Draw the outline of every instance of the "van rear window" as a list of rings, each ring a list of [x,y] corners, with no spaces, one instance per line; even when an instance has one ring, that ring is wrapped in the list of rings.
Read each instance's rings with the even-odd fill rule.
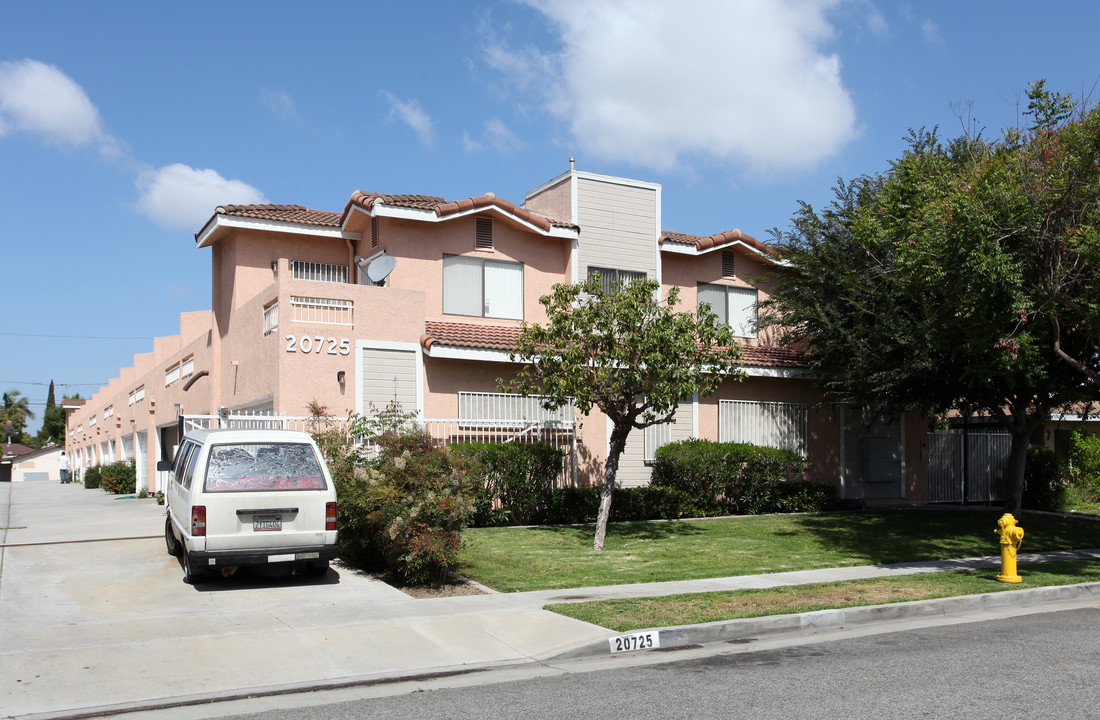
[[[326,488],[324,476],[313,448],[309,444],[295,443],[243,443],[216,445],[212,446],[204,486],[205,492],[304,490],[320,490]]]

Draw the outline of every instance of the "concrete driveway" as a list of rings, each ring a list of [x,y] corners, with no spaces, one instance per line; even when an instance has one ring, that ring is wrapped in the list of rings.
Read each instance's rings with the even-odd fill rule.
[[[398,677],[415,673],[538,659],[608,637],[608,631],[496,595],[416,600],[379,581],[335,563],[326,576],[265,577],[251,572],[194,586],[183,583],[180,563],[166,553],[163,537],[164,511],[153,499],[123,499],[75,484],[31,482],[0,484],[0,715],[71,714],[102,707],[122,708],[236,695],[250,691]]]

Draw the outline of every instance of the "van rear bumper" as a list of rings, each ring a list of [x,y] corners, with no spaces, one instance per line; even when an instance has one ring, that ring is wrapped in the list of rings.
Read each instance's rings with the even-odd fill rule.
[[[311,562],[332,560],[338,556],[338,545],[309,546],[289,548],[274,548],[254,550],[197,551],[188,553],[192,565],[197,568],[208,568],[208,569],[288,562]]]

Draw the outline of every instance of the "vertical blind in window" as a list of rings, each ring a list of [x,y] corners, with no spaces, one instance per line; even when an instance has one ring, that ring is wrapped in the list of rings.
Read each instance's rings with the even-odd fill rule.
[[[808,409],[806,404],[791,403],[739,401],[722,400],[719,404],[719,442],[747,443],[792,451],[806,457],[807,453],[808,419]]]
[[[444,313],[453,314],[513,319],[523,319],[523,267],[521,263],[490,260],[460,256],[445,256],[443,272],[444,296]]]
[[[698,305],[709,304],[711,310],[717,317],[719,323],[723,325],[728,324],[727,301],[726,290],[725,286],[712,284],[698,284]]]
[[[718,318],[719,322],[729,326],[736,336],[753,338],[757,336],[757,318],[756,307],[758,296],[756,289],[701,283],[697,287],[697,300],[699,305],[706,303],[710,305],[712,311]]]
[[[482,260],[478,258],[470,258],[459,256],[449,256],[444,258],[443,280],[444,288],[444,312],[450,314],[481,316],[483,312],[482,277]]]
[[[749,288],[728,287],[729,305],[729,324],[736,335],[744,337],[757,337],[757,317],[756,313],[757,291]]]

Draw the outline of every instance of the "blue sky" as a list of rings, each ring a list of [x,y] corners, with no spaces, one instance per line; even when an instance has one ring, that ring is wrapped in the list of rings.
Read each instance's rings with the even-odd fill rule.
[[[455,200],[491,192],[519,204],[526,191],[565,171],[572,156],[582,170],[662,183],[664,229],[706,235],[736,228],[764,240],[772,227],[786,227],[800,199],[819,207],[829,200],[835,179],[880,171],[902,151],[908,127],[939,126],[948,138],[962,133],[960,112],[993,134],[1017,121],[1028,82],[1045,77],[1049,88],[1084,96],[1100,94],[1099,5],[1090,1],[1037,3],[1020,1],[738,0],[561,0],[388,3],[356,2],[5,2],[0,32],[0,244],[5,292],[0,331],[0,390],[20,389],[40,417],[51,378],[61,394],[91,395],[160,336],[178,332],[178,313],[210,306],[209,251],[195,249],[193,236],[220,203],[273,202],[340,212],[354,190],[437,195]]]

